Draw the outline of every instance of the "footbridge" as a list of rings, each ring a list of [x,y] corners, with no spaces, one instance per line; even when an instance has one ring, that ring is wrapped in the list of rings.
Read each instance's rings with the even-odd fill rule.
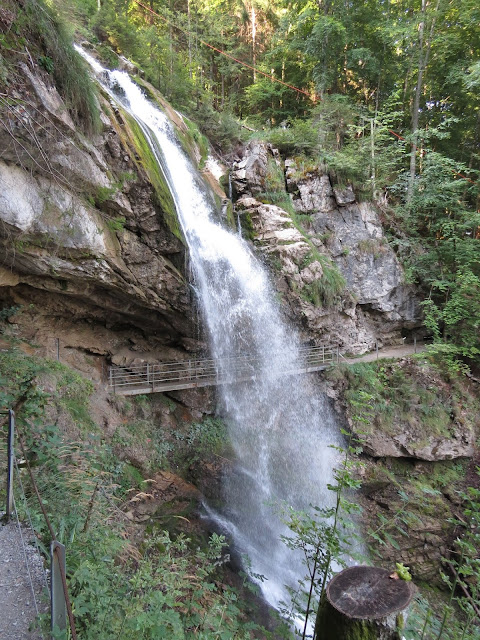
[[[120,395],[135,395],[237,383],[256,379],[261,373],[261,361],[257,356],[247,355],[238,355],[227,358],[211,359],[195,359],[171,362],[148,363],[123,367],[113,366],[109,368],[108,385],[113,392]],[[381,348],[358,357],[345,357],[340,351],[339,346],[328,345],[300,348],[300,356],[296,364],[282,371],[280,375],[297,375],[325,370],[336,363],[352,364],[377,360],[381,358],[397,358],[424,351],[425,343],[415,340],[413,344],[403,344]]]
[[[109,387],[118,395],[133,395],[229,384],[254,380],[261,370],[261,361],[257,356],[239,355],[226,358],[212,359],[195,359],[173,362],[148,363],[123,367],[113,366],[109,368]],[[296,364],[283,370],[281,375],[297,375],[323,370],[344,359],[337,346],[314,346],[300,349],[300,358]]]

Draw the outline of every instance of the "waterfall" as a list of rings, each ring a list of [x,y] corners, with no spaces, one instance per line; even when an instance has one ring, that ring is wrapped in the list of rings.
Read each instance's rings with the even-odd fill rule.
[[[333,501],[325,486],[332,480],[335,452],[328,446],[339,442],[339,432],[328,404],[310,376],[283,376],[283,371],[296,369],[300,345],[296,331],[284,321],[266,272],[246,241],[233,231],[227,230],[217,219],[214,207],[198,174],[177,140],[172,126],[166,116],[145,97],[141,90],[123,71],[108,72],[109,81],[121,87],[121,96],[116,98],[135,118],[144,131],[168,181],[189,250],[202,312],[209,333],[211,356],[215,358],[246,354],[254,355],[258,363],[252,380],[218,386],[218,393],[221,412],[227,423],[235,458],[233,471],[224,483],[224,507],[221,513],[209,512],[230,536],[237,550],[248,557],[252,572],[266,577],[260,584],[265,599],[275,607],[289,599],[285,584],[294,587],[307,572],[298,558],[279,539],[289,532],[275,514],[272,505],[283,502],[296,508],[306,508],[309,504],[325,506]],[[95,72],[106,72],[96,63]],[[235,371],[231,370],[231,379],[235,380]]]

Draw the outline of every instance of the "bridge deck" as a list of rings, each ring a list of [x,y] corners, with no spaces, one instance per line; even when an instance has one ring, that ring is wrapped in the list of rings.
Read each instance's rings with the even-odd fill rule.
[[[122,395],[134,395],[238,383],[255,379],[261,369],[261,361],[253,356],[246,355],[217,359],[194,359],[180,362],[146,364],[124,367],[109,367],[109,386],[116,393]],[[283,370],[282,375],[297,375],[323,370],[341,361],[346,364],[371,361],[380,358],[399,357],[423,351],[425,347],[424,343],[415,341],[414,344],[387,347],[355,358],[345,358],[340,352],[338,347],[326,346],[304,348],[300,350],[300,360],[295,367]]]
[[[109,385],[115,393],[122,395],[134,395],[237,383],[255,379],[261,367],[259,358],[249,355],[217,359],[200,359],[167,363],[149,363],[127,367],[109,367]],[[291,368],[286,368],[281,375],[296,375],[323,370],[337,362],[340,356],[337,348],[327,347],[313,347],[300,350],[301,360]]]

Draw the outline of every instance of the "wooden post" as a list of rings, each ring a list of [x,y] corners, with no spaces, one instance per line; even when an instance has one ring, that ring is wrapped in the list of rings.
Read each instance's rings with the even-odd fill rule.
[[[62,631],[66,629],[67,625],[67,616],[65,596],[61,574],[62,569],[60,565],[62,565],[64,574],[66,573],[66,566],[65,547],[56,540],[51,542],[51,625],[52,633],[55,628]]]
[[[315,639],[320,640],[356,640],[360,638],[364,640],[401,640],[403,627],[408,616],[409,606],[416,589],[413,583],[398,578],[397,573],[376,567],[356,566],[346,569],[334,576],[328,585],[319,607],[315,625]]]
[[[10,409],[8,412],[8,433],[7,454],[8,458],[7,469],[7,488],[6,509],[5,520],[8,522],[14,509],[14,501],[13,486],[14,462],[15,458],[14,453],[14,443],[15,421],[15,415],[14,411]]]
[[[379,356],[378,341],[376,341],[376,359],[378,362]]]
[[[61,360],[60,359],[60,342],[59,338],[56,338],[56,349],[57,361]]]
[[[416,355],[417,351],[417,339],[415,334],[414,339],[414,352]]]

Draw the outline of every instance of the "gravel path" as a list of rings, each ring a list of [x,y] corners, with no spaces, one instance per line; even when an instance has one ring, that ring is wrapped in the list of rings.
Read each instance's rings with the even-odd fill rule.
[[[30,632],[29,627],[35,620],[37,613],[35,605],[36,600],[38,608],[41,613],[48,611],[48,607],[44,574],[43,561],[34,545],[31,532],[23,527],[20,533],[16,520],[4,525],[0,524],[0,640],[42,640],[41,632]],[[32,593],[32,583],[35,596],[35,600]]]
[[[378,354],[378,359],[387,358],[399,358],[405,356],[410,355],[415,353],[415,348],[413,344],[407,344],[379,349]],[[346,362],[350,364],[354,364],[360,362],[369,362],[377,360],[377,354],[375,350],[362,356],[351,358],[341,358],[340,362]],[[417,342],[416,349],[416,353],[419,353],[425,350],[426,346],[425,343]]]

